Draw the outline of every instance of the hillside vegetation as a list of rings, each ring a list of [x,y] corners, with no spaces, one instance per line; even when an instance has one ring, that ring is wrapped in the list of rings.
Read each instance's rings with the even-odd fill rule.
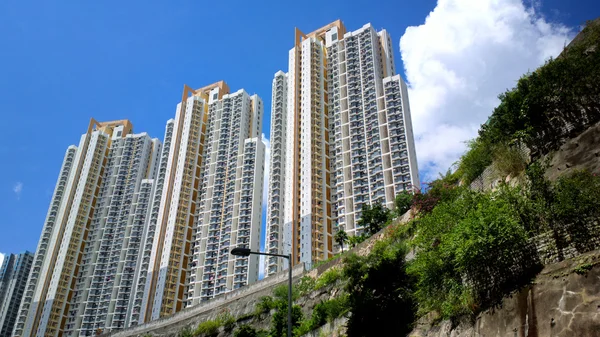
[[[498,305],[504,297],[529,284],[543,266],[536,244],[538,236],[549,234],[561,260],[563,248],[569,245],[579,254],[598,248],[598,231],[590,231],[590,225],[600,222],[600,177],[588,172],[575,172],[551,182],[544,177],[545,166],[538,159],[556,149],[568,138],[575,136],[600,120],[600,24],[590,22],[577,44],[569,46],[559,58],[549,61],[537,70],[522,77],[516,87],[499,96],[501,101],[457,165],[457,170],[430,183],[428,192],[416,195],[410,204],[418,214],[409,224],[388,226],[386,239],[377,243],[372,253],[365,257],[346,256],[342,279],[349,298],[348,336],[400,335],[409,332],[416,318],[433,312],[441,319],[457,320],[474,317],[483,311]],[[501,185],[495,191],[475,192],[465,187],[491,164],[506,175],[523,175],[523,183],[518,186]],[[519,148],[524,146],[531,151],[532,163],[527,162]],[[412,252],[410,260],[405,258],[408,252]]]
[[[521,78],[516,87],[500,95],[500,103],[457,164],[457,169],[430,183],[427,191],[413,196],[403,194],[397,197],[397,215],[377,204],[367,208],[361,223],[366,230],[364,236],[348,238],[345,234],[335,235],[338,243],[353,246],[385,227],[383,237],[365,257],[347,252],[337,257],[344,262],[315,278],[304,276],[294,287],[294,299],[325,290],[333,296],[316,304],[308,316],[297,304],[293,309],[294,335],[301,336],[339,317],[347,317],[346,336],[402,336],[408,334],[418,318],[427,315],[454,321],[473,319],[483,311],[499,305],[504,297],[529,284],[544,266],[538,244],[540,236],[550,237],[550,244],[561,260],[566,247],[579,254],[598,248],[600,232],[589,229],[600,222],[600,177],[588,172],[574,172],[549,182],[544,176],[545,166],[539,159],[555,150],[567,139],[580,133],[600,119],[600,25],[592,22],[584,29],[584,34],[559,57]],[[270,330],[258,330],[250,324],[234,324],[247,318],[220,317],[214,322],[204,322],[195,331],[187,330],[184,335],[194,336],[215,335],[222,326],[238,337],[265,336],[284,337],[288,290],[284,286],[274,289],[273,295],[262,298],[253,317],[271,314]],[[466,187],[490,165],[494,165],[503,175],[523,176],[521,185],[501,184],[495,191],[474,192]],[[399,224],[390,219],[410,208],[415,216],[407,223]],[[519,150],[522,146],[530,149],[531,164]],[[582,273],[591,267],[581,266]]]
[[[507,175],[523,167],[522,158],[515,149],[517,145],[524,145],[529,149],[534,160],[557,149],[567,139],[576,136],[592,125],[600,121],[600,52],[598,42],[600,38],[600,21],[596,20],[589,23],[576,39],[558,58],[549,60],[546,64],[533,72],[524,75],[518,82],[516,87],[500,95],[500,103],[494,110],[486,124],[482,125],[477,138],[469,143],[469,151],[463,155],[457,166],[456,177],[468,184],[481,174],[486,167],[496,162]]]

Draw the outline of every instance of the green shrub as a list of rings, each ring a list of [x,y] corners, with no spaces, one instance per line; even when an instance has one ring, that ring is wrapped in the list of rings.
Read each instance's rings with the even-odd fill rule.
[[[252,312],[236,317],[236,322],[242,322],[247,320],[252,319],[260,314],[257,309],[256,311]]]
[[[412,294],[412,281],[405,271],[404,255],[406,250],[403,244],[390,244],[386,245],[376,245],[368,256],[349,255],[345,259],[343,274],[347,281],[345,289],[348,294],[347,304],[350,314],[347,326],[347,337],[362,336],[401,336],[407,334],[414,319],[414,304]],[[332,314],[340,311],[345,305],[332,305],[330,309]]]
[[[258,331],[253,327],[251,325],[245,324],[239,327],[234,333],[234,337],[258,337],[259,335]]]
[[[457,171],[463,180],[465,184],[469,184],[482,174],[485,169],[492,163],[493,155],[492,145],[482,139],[478,138],[479,139],[472,140],[467,143],[468,149],[466,153],[461,157]]]
[[[236,319],[228,312],[223,312],[217,316],[214,320],[208,320],[200,323],[194,332],[194,336],[214,336],[218,334],[220,327],[224,327],[225,331],[232,331],[235,325]]]
[[[433,181],[428,184],[428,189],[426,193],[417,192],[413,197],[412,206],[421,216],[431,212],[437,204],[441,203],[454,201],[457,198],[462,194],[466,187],[459,187],[457,183],[457,178],[458,174],[453,174],[447,173],[446,176],[443,176]]]
[[[286,301],[287,303],[288,295],[288,288],[287,284],[281,284],[273,289],[273,295],[275,303],[279,302],[280,301]],[[297,288],[294,286],[292,286],[292,300],[296,300],[299,296],[299,292]]]
[[[404,191],[396,195],[395,202],[395,211],[398,216],[401,216],[405,214],[411,207],[412,206],[413,194],[407,191]]]
[[[520,175],[524,172],[527,166],[527,157],[515,146],[510,146],[503,144],[496,146],[493,157],[493,164],[496,170],[501,175],[501,179],[507,176],[516,177]]]
[[[218,320],[206,320],[208,321],[201,322],[198,326],[194,332],[194,336],[214,336],[218,334],[218,330],[222,325],[220,321]]]
[[[236,318],[228,312],[224,312],[217,317],[217,321],[223,326],[225,331],[229,332],[233,330],[234,327],[236,322]]]
[[[590,270],[593,268],[593,265],[589,263],[585,263],[580,265],[574,269],[574,272],[578,274],[579,275],[584,275]]]
[[[364,228],[369,235],[373,235],[380,231],[388,222],[391,218],[391,213],[389,209],[382,205],[378,203],[372,205],[366,205],[362,207],[360,220],[358,221],[357,226],[361,228]]]
[[[314,286],[314,290],[318,290],[320,289],[334,284],[341,279],[342,275],[342,272],[340,268],[331,268],[323,273],[316,281],[315,285]]]
[[[417,221],[418,233],[413,243],[417,247],[418,253],[408,268],[409,273],[417,279],[415,295],[419,304],[419,313],[424,314],[430,311],[437,311],[445,318],[455,318],[464,314],[472,315],[485,308],[498,304],[504,296],[526,284],[535,276],[540,267],[536,251],[528,244],[529,235],[512,203],[503,197],[507,194],[516,198],[523,197],[504,192],[483,194],[464,190],[459,198],[454,201],[440,204],[431,212]]]
[[[522,77],[518,82],[516,87],[499,96],[500,104],[494,110],[487,123],[483,125],[479,133],[480,137],[493,144],[523,141],[532,151],[532,155],[536,158],[560,146],[564,139],[579,133],[600,120],[600,102],[598,98],[600,94],[600,87],[596,85],[600,79],[600,52],[598,48],[598,39],[600,35],[600,25],[592,24],[585,27],[583,38],[565,50],[560,57],[549,61],[537,70]]]
[[[329,262],[340,258],[341,256],[341,254],[339,254],[332,256],[325,260],[318,261],[312,264],[312,268],[310,269],[314,269]]]
[[[347,295],[340,296],[340,297],[318,303],[313,309],[311,318],[307,320],[303,320],[302,322],[294,331],[294,336],[302,336],[324,325],[328,322],[330,322],[348,312],[348,299]]]
[[[271,322],[270,337],[280,337],[286,336],[287,330],[287,321],[288,299],[288,289],[287,285],[281,285],[273,288],[273,303],[275,311],[272,317]],[[299,305],[292,305],[292,325],[294,329],[301,325],[303,320],[303,313]],[[296,287],[292,287],[292,300],[295,301],[299,296],[299,292]]]
[[[311,277],[307,275],[301,278],[297,284],[296,287],[298,291],[301,296],[305,295],[315,290],[316,280],[312,277]]]
[[[594,222],[600,220],[600,177],[595,176],[588,172],[578,171],[559,178],[554,185],[552,203],[551,209],[553,218],[556,223],[552,226],[556,229],[563,228],[568,233],[576,249],[581,253],[587,252],[596,248],[593,238],[595,233],[590,233],[589,228],[589,224]]]
[[[271,324],[270,337],[282,337],[287,336],[287,309],[288,311],[287,301],[280,301],[277,305],[276,311],[272,317]],[[293,305],[292,310],[292,329],[295,330],[303,324],[303,314],[300,306],[296,305]]]
[[[275,308],[275,303],[272,297],[270,296],[264,296],[259,299],[259,301],[256,306],[256,314],[258,315],[266,313],[268,313],[273,309]]]
[[[327,322],[331,322],[336,319],[346,314],[349,310],[348,295],[346,294],[333,299],[328,300],[323,302],[317,305],[323,308],[326,315]]]
[[[353,248],[357,246],[359,244],[365,241],[368,237],[369,236],[362,234],[364,235],[358,235],[350,236],[348,240],[348,242],[351,248]]]

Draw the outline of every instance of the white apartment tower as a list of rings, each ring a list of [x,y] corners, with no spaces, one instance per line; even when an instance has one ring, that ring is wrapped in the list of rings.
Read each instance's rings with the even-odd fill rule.
[[[271,127],[270,143],[271,141],[270,178],[267,204],[267,227],[266,248],[269,253],[278,254],[283,252],[283,222],[285,201],[284,196],[285,176],[284,171],[286,168],[286,150],[287,102],[288,95],[287,91],[288,81],[287,75],[279,70],[275,75],[272,86]],[[265,273],[268,275],[281,271],[284,266],[280,262],[278,257],[267,257]]]
[[[172,314],[197,303],[257,280],[258,262],[255,258],[233,258],[229,252],[231,248],[246,245],[255,249],[259,248],[262,186],[264,167],[264,145],[259,138],[262,120],[263,102],[255,95],[250,97],[243,89],[231,94],[226,83],[221,81],[196,90],[185,86],[182,101],[177,107],[175,120],[169,122],[152,203],[149,231],[145,242],[145,247],[153,240],[150,255],[141,257],[148,264],[146,276],[140,275],[137,282],[137,291],[143,290],[143,295],[135,297],[131,325],[135,317],[142,323]],[[212,276],[204,272],[215,269]],[[212,277],[214,282],[205,282]],[[204,265],[213,262],[209,267]]]
[[[185,86],[181,102],[177,105],[175,118],[170,135],[170,145],[162,189],[161,199],[153,235],[153,241],[144,290],[143,301],[139,317],[139,324],[170,315],[183,309],[186,301],[193,230],[201,182],[206,130],[208,118],[208,102],[210,96],[220,98],[230,90],[225,83],[221,81],[197,90]]]
[[[70,191],[65,191],[70,178],[71,171],[75,165],[74,161],[77,153],[77,146],[70,146],[66,152],[53,195],[34,258],[32,268],[28,278],[15,325],[13,335],[18,336],[29,336],[35,333],[33,330],[33,324],[38,312],[43,304],[40,304],[40,298],[44,297],[47,290],[47,284],[49,280],[46,274],[42,274],[41,271],[45,261],[55,259],[56,249],[56,238],[59,234],[57,228],[61,227],[65,211],[61,205],[63,199],[68,199],[69,195],[72,190],[72,184],[70,187]],[[60,219],[56,217],[61,209],[63,213]],[[51,241],[55,243],[50,246]]]
[[[287,254],[291,251],[293,264],[301,262],[311,263],[329,258],[335,249],[331,234],[342,227],[351,235],[360,234],[362,229],[357,227],[363,205],[380,202],[391,209],[396,193],[420,187],[406,86],[403,80],[396,74],[391,39],[385,30],[378,32],[369,24],[354,32],[348,32],[339,20],[306,35],[296,28],[295,46],[289,51],[289,66],[287,74],[277,72],[273,86],[273,116],[271,133],[272,145],[280,135],[285,141],[285,148],[272,151],[270,169],[272,178],[269,189],[267,231],[267,249]],[[267,259],[267,275],[279,271],[283,267],[274,259]],[[288,104],[284,107],[277,104],[286,93]],[[282,218],[280,210],[284,203]]]
[[[260,247],[260,237],[265,147],[260,138],[263,110],[262,100],[256,95],[250,96],[242,89],[235,93],[223,95],[220,99],[216,95],[209,97],[208,120],[208,135],[204,157],[204,165],[197,221],[195,231],[187,305],[191,306],[258,280],[258,258],[255,254],[248,257],[231,256],[230,249],[237,247],[243,247],[258,251]]]
[[[160,156],[159,162],[150,193],[149,198],[150,203],[147,216],[147,223],[142,236],[142,247],[138,259],[138,267],[136,271],[134,282],[133,296],[130,300],[130,308],[126,322],[128,326],[136,325],[140,323],[140,317],[144,317],[146,307],[148,298],[143,296],[148,279],[148,275],[152,250],[156,229],[165,179],[166,179],[167,165],[172,141],[174,125],[175,120],[171,119],[167,121],[164,138],[164,141]],[[148,189],[144,189],[144,193],[148,193]]]
[[[378,32],[368,23],[357,31],[345,33],[342,40],[337,39],[334,31],[328,34],[326,43],[333,82],[330,86],[330,109],[332,120],[333,147],[331,153],[335,159],[333,163],[332,196],[333,212],[337,224],[351,235],[360,234],[364,230],[357,226],[363,205],[380,203],[389,208],[393,208],[395,196],[402,191],[410,191],[420,187],[407,91],[404,81],[396,74],[391,39],[385,29]]]
[[[10,337],[12,333],[17,317],[20,305],[25,288],[27,280],[33,261],[34,255],[30,252],[26,251],[19,254],[11,254],[6,256],[0,266],[0,337]]]
[[[121,135],[122,127],[115,127],[105,164],[104,175],[98,194],[95,211],[86,242],[80,270],[67,318],[64,335],[92,336],[99,332],[113,331],[126,327],[128,315],[131,309],[130,302],[134,287],[133,283],[138,267],[138,257],[142,249],[141,244],[146,224],[149,202],[161,148],[160,141],[151,139],[146,133]]]
[[[66,324],[71,299],[74,295],[74,286],[76,279],[82,272],[84,251],[90,231],[94,213],[99,201],[99,192],[101,188],[109,150],[114,139],[122,138],[131,133],[132,125],[128,120],[100,123],[92,119],[86,133],[82,136],[78,147],[70,146],[66,153],[35,256],[31,272],[28,279],[24,296],[13,334],[15,336],[60,336],[65,334]]]

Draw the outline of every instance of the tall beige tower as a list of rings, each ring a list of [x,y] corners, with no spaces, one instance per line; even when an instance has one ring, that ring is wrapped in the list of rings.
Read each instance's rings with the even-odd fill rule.
[[[257,281],[258,277],[259,261],[256,255],[245,257],[234,256],[229,253],[233,247],[243,247],[258,251],[260,247],[265,146],[260,138],[263,110],[262,100],[256,95],[249,95],[242,89],[234,93],[225,95],[220,99],[209,99],[209,111],[208,136],[204,158],[203,180],[194,238],[194,250],[189,281],[188,300],[187,305],[191,306]]]
[[[208,103],[211,98],[219,99],[230,92],[226,82],[221,81],[196,90],[185,85],[181,103],[177,105],[176,116],[173,126],[170,149],[156,226],[144,292],[144,302],[139,317],[140,322],[145,322],[170,315],[183,309],[187,300],[187,290],[191,257],[195,217],[198,211],[198,200],[201,182],[206,131],[208,119]]]
[[[272,149],[267,221],[267,249],[272,253],[292,254],[292,264],[303,262],[309,264],[326,259],[339,249],[333,241],[333,234],[343,228],[351,235],[359,235],[365,230],[358,225],[364,206],[380,203],[390,208],[394,205],[395,196],[402,191],[410,191],[420,187],[406,83],[396,73],[391,39],[386,30],[376,31],[369,23],[355,31],[347,32],[341,21],[337,20],[306,35],[296,28],[294,46],[289,52],[289,67],[287,73],[277,72],[274,77],[271,133]],[[275,258],[268,258],[266,265],[267,276],[287,267]]]
[[[18,336],[60,336],[64,333],[70,301],[73,296],[76,278],[81,269],[85,246],[97,201],[109,150],[113,137],[121,138],[132,132],[132,124],[126,120],[99,123],[92,118],[86,133],[82,136],[78,147],[72,146],[67,150],[34,259],[32,270],[29,276],[13,335]]]
[[[341,36],[345,33],[345,27],[339,20],[307,34],[296,29],[294,46],[289,52],[289,66],[287,76],[287,103],[285,137],[285,149],[286,153],[284,187],[284,209],[282,239],[283,243],[282,248],[284,254],[292,253],[292,265],[302,262],[309,263],[327,259],[333,255],[331,188],[330,141],[330,116],[328,102],[328,85],[326,36],[334,31]]]

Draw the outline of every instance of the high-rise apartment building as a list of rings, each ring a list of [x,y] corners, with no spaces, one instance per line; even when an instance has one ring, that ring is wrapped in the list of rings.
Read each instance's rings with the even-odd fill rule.
[[[343,40],[336,40],[333,32],[329,35],[326,44],[330,61],[328,65],[334,80],[329,87],[330,91],[330,109],[332,120],[333,147],[331,153],[335,160],[332,164],[333,170],[332,187],[334,191],[332,195],[333,214],[337,224],[351,235],[361,234],[364,229],[357,225],[363,206],[380,203],[389,208],[393,208],[395,196],[402,191],[412,191],[420,186],[406,83],[396,73],[391,38],[385,30],[377,32],[369,23],[358,30],[344,34]]]
[[[177,107],[175,120],[167,128],[169,148],[168,159],[164,162],[165,154],[163,150],[158,179],[165,180],[156,186],[162,190],[155,227],[152,227],[153,242],[150,253],[142,303],[138,316],[140,323],[172,314],[184,308],[256,280],[258,269],[258,261],[252,258],[232,258],[229,253],[230,247],[245,244],[257,248],[260,234],[261,197],[257,197],[257,193],[262,193],[262,178],[264,167],[264,146],[258,137],[262,121],[262,101],[256,96],[249,96],[243,89],[231,95],[225,82],[221,81],[197,90],[185,86],[182,101]],[[157,201],[155,192],[152,203],[154,211]]]
[[[67,150],[47,215],[26,287],[22,303],[14,330],[14,336],[58,336],[64,334],[69,310],[76,280],[82,269],[85,248],[103,180],[106,163],[113,137],[124,137],[131,132],[132,126],[129,120],[99,123],[92,119],[86,133],[82,136],[78,147],[70,146]]]
[[[142,249],[141,244],[145,229],[150,198],[162,143],[156,139],[151,139],[146,133],[121,135],[120,125],[113,132],[108,152],[105,161],[104,172],[98,193],[96,205],[83,251],[80,269],[69,308],[65,330],[65,335],[93,336],[98,332],[112,331],[126,327],[132,307],[132,297],[134,280],[138,267],[138,257]]]
[[[287,121],[287,99],[288,95],[287,90],[288,82],[287,75],[279,70],[275,75],[272,86],[271,127],[271,132],[270,136],[271,148],[269,168],[270,172],[270,177],[267,204],[267,230],[266,249],[269,253],[278,254],[283,252],[283,222],[285,201],[284,196],[285,176],[284,171],[286,168],[286,138],[285,140]],[[267,257],[265,273],[268,275],[281,271],[283,267],[287,266],[287,259],[284,266],[277,257]]]
[[[144,296],[145,288],[147,283],[153,244],[155,235],[164,183],[167,176],[167,167],[173,134],[174,120],[171,119],[167,121],[162,149],[158,168],[154,178],[153,188],[150,192],[150,206],[147,220],[147,224],[143,234],[142,243],[142,247],[138,259],[138,263],[139,267],[137,268],[134,283],[134,293],[131,304],[130,316],[127,320],[129,326],[140,324],[140,317],[143,317],[143,311],[147,306],[148,302],[148,298]]]
[[[194,91],[185,85],[181,102],[177,106],[170,139],[170,145],[158,214],[154,230],[154,234],[142,304],[138,322],[142,323],[172,314],[184,308],[186,298],[193,229],[201,181],[201,173],[207,123],[208,119],[208,99],[214,95],[220,98],[229,91],[225,82],[221,81]]]
[[[263,110],[262,100],[256,95],[250,96],[242,89],[235,93],[224,95],[221,99],[209,98],[208,133],[204,164],[197,222],[195,226],[194,247],[188,295],[188,307],[258,280],[258,258],[255,254],[248,257],[231,256],[230,250],[235,247],[243,247],[258,251],[260,247],[260,235],[262,215],[262,200],[265,146],[260,138]]]
[[[265,146],[259,137],[262,125],[263,103],[257,95],[250,96],[243,89],[231,94],[226,84],[222,81],[197,90],[185,86],[182,101],[177,107],[176,118],[167,122],[163,144],[145,133],[133,134],[130,121],[97,123],[93,118],[78,147],[70,145],[65,156],[29,276],[23,283],[23,298],[13,329],[15,336],[89,336],[121,329],[174,313],[184,308],[256,281],[258,277],[258,260],[254,257],[233,257],[229,251],[235,246],[259,250]]]
[[[17,318],[19,308],[25,288],[27,280],[33,261],[34,254],[26,251],[17,255],[11,254],[4,257],[4,260],[0,266],[0,337],[11,337],[13,328]]]
[[[378,32],[369,24],[354,32],[347,32],[342,22],[338,20],[306,35],[296,28],[294,47],[289,52],[288,73],[276,73],[273,85],[273,114],[285,122],[272,121],[271,139],[285,139],[285,148],[272,151],[270,166],[272,178],[269,189],[267,230],[267,248],[287,254],[291,252],[293,265],[300,262],[310,263],[328,258],[335,250],[332,235],[336,228],[343,228],[351,235],[360,234],[363,229],[357,226],[363,205],[379,203],[392,208],[395,195],[405,190],[411,191],[420,186],[418,174],[406,84],[396,73],[391,39],[385,29]],[[276,259],[267,259],[267,274],[278,271],[283,267]],[[280,104],[285,94],[287,105]]]

